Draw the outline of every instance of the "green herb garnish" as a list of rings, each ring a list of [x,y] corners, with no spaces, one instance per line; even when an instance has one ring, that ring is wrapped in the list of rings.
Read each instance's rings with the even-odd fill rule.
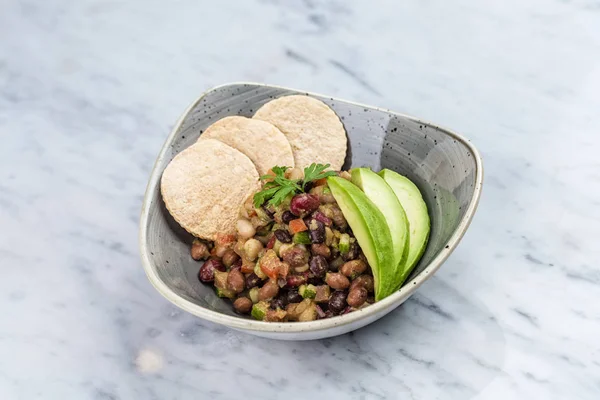
[[[253,198],[254,207],[258,208],[267,201],[274,206],[280,205],[286,197],[292,194],[304,192],[307,183],[330,176],[334,176],[338,174],[333,171],[325,171],[331,164],[316,164],[314,163],[304,169],[304,180],[292,180],[285,178],[285,171],[290,167],[284,167],[276,166],[271,169],[275,175],[264,175],[259,178],[262,180],[270,180],[264,186],[262,190],[256,193]]]

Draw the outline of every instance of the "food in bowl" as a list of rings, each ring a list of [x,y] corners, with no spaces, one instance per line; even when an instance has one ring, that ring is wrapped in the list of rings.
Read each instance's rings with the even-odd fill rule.
[[[198,279],[205,284],[214,285],[217,295],[232,300],[235,311],[267,322],[309,321],[348,313],[365,307],[390,295],[400,287],[422,254],[429,232],[429,219],[426,206],[416,186],[396,172],[385,170],[378,174],[367,168],[355,168],[349,171],[341,171],[347,144],[343,125],[332,110],[322,102],[306,96],[286,96],[267,103],[253,116],[263,124],[250,134],[247,121],[239,120],[234,124],[217,121],[208,138],[203,138],[174,158],[162,174],[161,191],[167,208],[177,222],[197,238],[192,244],[191,255],[196,261],[205,260],[198,271]],[[261,137],[278,136],[270,143],[281,143],[282,134],[290,146],[281,145],[281,154],[274,145],[257,152],[258,143],[245,143],[244,134],[249,142]],[[295,167],[276,165],[260,176],[273,156],[289,154],[290,148]],[[308,154],[313,154],[313,161],[309,163]]]

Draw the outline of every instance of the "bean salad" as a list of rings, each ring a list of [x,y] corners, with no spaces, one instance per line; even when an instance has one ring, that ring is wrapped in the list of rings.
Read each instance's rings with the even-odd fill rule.
[[[373,303],[374,281],[371,269],[341,210],[332,195],[325,178],[302,183],[302,193],[289,193],[277,206],[266,202],[257,207],[252,196],[242,205],[236,227],[236,234],[219,234],[213,243],[195,239],[191,247],[191,257],[195,260],[205,260],[197,273],[201,283],[214,285],[217,295],[231,300],[235,311],[240,314],[249,314],[255,319],[272,322],[295,321],[309,321],[331,317],[348,313]],[[285,171],[285,178],[301,182],[304,177],[302,170],[293,168]],[[346,171],[340,171],[337,175],[350,181],[350,174]]]

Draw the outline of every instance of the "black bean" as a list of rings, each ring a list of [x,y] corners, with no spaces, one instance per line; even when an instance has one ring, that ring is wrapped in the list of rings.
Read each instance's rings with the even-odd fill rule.
[[[309,277],[307,280],[307,284],[311,284],[316,286],[323,285],[324,283],[323,278],[321,277]]]
[[[311,242],[316,244],[324,242],[326,235],[325,230],[325,226],[322,222],[315,219],[311,219],[308,225],[309,231],[309,235]]]
[[[336,314],[340,313],[345,309],[347,305],[346,300],[346,292],[338,290],[332,293],[330,297],[328,304],[329,310]]]
[[[292,237],[289,232],[286,231],[282,229],[279,229],[274,232],[274,234],[278,241],[279,241],[283,243],[291,243],[292,241]]]
[[[270,219],[273,219],[274,213],[274,211],[270,209],[273,206],[268,206],[268,207],[264,204],[260,207],[263,209]]]
[[[313,256],[310,262],[309,266],[310,270],[315,277],[323,277],[327,271],[328,269],[328,264],[326,260],[323,256],[317,255]]]
[[[288,210],[283,213],[281,219],[282,217],[282,221],[287,224],[288,223],[297,218],[292,212]]]
[[[283,309],[285,309],[285,306],[282,300],[278,298],[276,299],[271,300],[270,304],[270,308],[274,310],[278,308]]]
[[[251,274],[247,276],[246,281],[246,287],[250,289],[259,285],[261,281],[260,277],[258,277],[253,271]]]
[[[329,270],[332,271],[337,272],[339,269],[344,263],[343,259],[340,257],[336,257],[329,265]]]
[[[302,297],[297,290],[289,290],[287,294],[287,302],[290,303],[299,303],[303,301],[303,299]]]

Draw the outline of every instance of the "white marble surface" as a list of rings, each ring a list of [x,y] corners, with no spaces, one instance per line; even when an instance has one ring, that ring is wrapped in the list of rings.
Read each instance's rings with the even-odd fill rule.
[[[200,1],[0,0],[0,313],[0,399],[414,399],[599,399],[600,395],[600,162],[600,6],[597,0],[411,1]],[[197,319],[169,305],[149,284],[138,260],[137,231],[141,199],[156,154],[175,120],[195,97],[210,86],[238,80],[253,80],[312,90],[420,116],[462,132],[473,140],[484,156],[487,177],[480,209],[464,241],[442,269],[410,300],[387,317],[355,333],[327,340],[295,343],[276,342],[237,333]]]

